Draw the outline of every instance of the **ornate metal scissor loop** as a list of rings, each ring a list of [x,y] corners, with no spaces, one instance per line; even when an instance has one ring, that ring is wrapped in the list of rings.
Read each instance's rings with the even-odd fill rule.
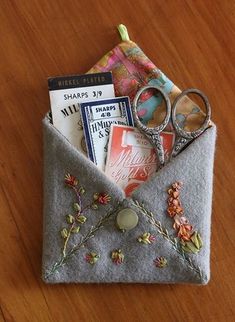
[[[141,131],[146,135],[152,144],[155,147],[158,157],[161,168],[163,166],[165,161],[164,158],[164,153],[163,146],[161,141],[160,134],[165,128],[169,122],[171,114],[171,105],[169,97],[163,92],[161,88],[157,86],[148,85],[143,87],[137,92],[137,93],[134,99],[133,104],[133,114],[136,125],[139,129]],[[166,113],[165,117],[163,121],[160,125],[153,128],[150,128],[143,124],[139,118],[137,109],[138,103],[138,101],[142,93],[149,89],[154,89],[160,92],[166,104]]]
[[[211,110],[209,102],[207,97],[204,93],[197,89],[193,88],[184,90],[175,100],[172,106],[169,97],[164,93],[162,89],[158,86],[147,85],[141,88],[137,93],[133,101],[133,113],[135,122],[137,127],[147,136],[149,140],[155,148],[158,156],[160,167],[162,167],[165,163],[164,151],[163,146],[161,139],[160,134],[165,128],[171,119],[171,121],[173,126],[175,130],[176,137],[173,149],[172,150],[171,157],[175,157],[183,148],[186,144],[197,137],[205,131],[209,125],[210,120],[211,116]],[[176,118],[177,114],[176,112],[178,104],[183,97],[189,94],[195,94],[200,96],[205,105],[206,109],[206,114],[205,119],[203,123],[200,128],[195,131],[188,132],[181,128]],[[166,114],[164,119],[162,123],[155,127],[151,128],[143,124],[138,116],[138,112],[137,108],[139,99],[142,93],[149,89],[155,89],[160,93],[166,104]]]

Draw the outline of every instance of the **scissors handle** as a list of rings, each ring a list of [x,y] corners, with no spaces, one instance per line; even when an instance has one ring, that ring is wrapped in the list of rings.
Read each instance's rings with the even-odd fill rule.
[[[196,138],[200,135],[208,128],[211,116],[211,109],[208,98],[207,97],[203,92],[199,90],[194,88],[190,88],[183,91],[182,92],[175,100],[172,106],[172,123],[176,133],[176,138],[174,146],[171,155],[171,157],[175,157],[185,146],[187,143]],[[180,127],[178,123],[176,118],[177,114],[176,112],[178,104],[183,97],[188,95],[189,94],[195,94],[201,97],[202,101],[204,102],[206,109],[206,116],[204,121],[200,128],[194,131],[189,132]]]
[[[171,107],[170,100],[169,98],[159,86],[155,85],[147,85],[143,87],[137,92],[137,93],[133,101],[133,114],[136,126],[138,127],[140,131],[146,135],[153,145],[157,153],[157,154],[159,161],[159,167],[163,166],[165,162],[164,155],[164,151],[160,136],[160,134],[164,129],[168,123],[171,115]],[[149,89],[154,89],[158,91],[161,95],[166,105],[166,113],[165,117],[163,121],[160,125],[153,127],[155,128],[150,128],[143,124],[139,118],[137,109],[138,101],[141,95],[144,91]]]

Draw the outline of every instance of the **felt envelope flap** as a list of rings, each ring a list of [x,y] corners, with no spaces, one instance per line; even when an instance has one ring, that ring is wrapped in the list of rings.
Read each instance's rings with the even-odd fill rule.
[[[183,204],[184,212],[184,216],[188,219],[190,223],[200,234],[203,241],[203,246],[200,252],[190,257],[202,271],[202,282],[207,283],[210,277],[210,251],[211,217],[213,182],[213,170],[215,146],[216,134],[216,126],[214,125],[208,129],[199,137],[190,144],[185,150],[169,163],[147,182],[141,185],[140,188],[133,193],[132,198],[137,200],[141,203],[143,202],[145,206],[148,210],[153,212],[155,216],[165,218],[163,221],[164,226],[171,232],[176,235],[172,227],[173,219],[166,215],[166,187],[170,187],[173,182],[180,181],[184,184],[181,190],[181,200]]]
[[[44,233],[43,260],[43,277],[46,282],[54,283],[63,282],[125,282],[170,283],[186,282],[195,283],[206,283],[209,278],[210,220],[212,185],[213,160],[215,137],[215,126],[211,127],[197,139],[175,159],[162,169],[150,180],[142,185],[133,193],[132,198],[126,200],[123,191],[114,183],[107,178],[97,167],[74,148],[53,126],[46,117],[43,122],[44,126]],[[182,252],[179,243],[175,241],[176,233],[172,226],[172,219],[166,214],[167,202],[167,190],[174,181],[183,181],[181,196],[186,215],[195,229],[201,234],[203,241],[203,246],[198,254],[186,254]],[[106,204],[98,205],[98,209],[88,209],[86,213],[86,222],[81,224],[79,233],[72,236],[64,248],[70,226],[66,221],[69,213],[74,217],[72,204],[77,201],[73,189],[64,186],[64,176],[69,172],[78,179],[80,184],[86,191],[82,197],[83,204],[87,205],[93,198],[94,193],[107,193],[112,199]],[[127,207],[134,210],[138,214],[139,222],[136,228],[124,233],[116,228],[116,215],[119,210]],[[114,250],[119,250],[124,257],[123,264],[117,265],[113,262],[110,256]],[[154,237],[154,242],[148,245],[138,241],[145,232]],[[157,260],[166,259],[168,263],[164,269],[155,266]],[[89,263],[89,253],[97,256],[95,266]],[[76,251],[69,256],[65,256],[73,247]],[[77,244],[81,245],[76,249]]]

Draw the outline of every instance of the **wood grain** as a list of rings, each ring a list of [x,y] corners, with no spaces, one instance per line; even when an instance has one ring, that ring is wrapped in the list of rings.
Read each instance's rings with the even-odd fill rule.
[[[169,1],[142,0],[130,1],[102,1],[88,0],[72,1],[0,0],[0,47],[1,51],[0,68],[0,133],[1,137],[0,152],[0,206],[0,296],[1,302],[0,321],[44,321],[90,321],[214,321],[235,321],[234,253],[235,235],[234,224],[235,138],[234,134],[235,118],[235,41],[235,4],[234,0],[214,1]],[[47,286],[41,280],[42,214],[42,139],[41,120],[49,108],[47,77],[66,74],[84,73],[105,53],[116,45],[119,41],[115,26],[122,22],[128,26],[130,36],[144,51],[180,88],[199,87],[209,96],[213,111],[213,120],[218,126],[218,135],[215,168],[211,254],[211,280],[208,286],[202,287],[175,285],[63,285]]]

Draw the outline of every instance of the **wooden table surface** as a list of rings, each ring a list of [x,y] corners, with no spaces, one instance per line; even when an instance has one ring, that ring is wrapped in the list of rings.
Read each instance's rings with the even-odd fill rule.
[[[234,204],[235,160],[234,156],[235,96],[235,0],[149,1],[108,1],[92,1],[0,0],[0,46],[1,50],[0,67],[0,132],[1,136],[0,153],[1,158],[0,231],[0,296],[1,302],[0,321],[55,321],[103,321],[134,321],[138,322],[153,321],[235,321],[234,249],[235,237]],[[211,253],[211,280],[207,286],[167,285],[45,285],[41,280],[42,224],[42,133],[41,120],[49,108],[47,81],[48,76],[84,73],[104,54],[120,41],[115,26],[120,23],[127,25],[131,39],[135,41],[153,61],[162,70],[181,88],[192,87],[200,88],[209,96],[213,111],[213,120],[218,126],[218,135],[215,165]]]

